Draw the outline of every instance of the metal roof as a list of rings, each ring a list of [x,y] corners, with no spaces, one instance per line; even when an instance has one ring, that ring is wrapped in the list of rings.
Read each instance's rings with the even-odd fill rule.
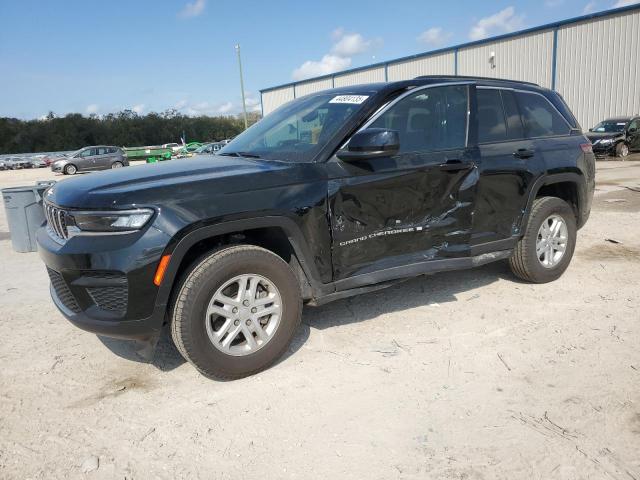
[[[568,25],[585,21],[613,15],[630,11],[640,10],[640,3],[636,4],[580,16],[545,24],[539,26],[488,38],[456,45],[426,52],[416,54],[345,70],[329,74],[297,81],[290,82],[259,90],[262,94],[263,93],[312,81],[332,78],[332,77],[385,66],[410,60],[428,57],[444,53],[453,52],[457,51],[461,49],[502,40],[541,31],[555,29]]]

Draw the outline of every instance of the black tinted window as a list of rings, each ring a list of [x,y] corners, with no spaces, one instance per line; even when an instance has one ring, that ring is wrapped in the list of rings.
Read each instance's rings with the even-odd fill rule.
[[[478,116],[478,142],[481,143],[503,141],[507,139],[507,130],[504,112],[500,95],[500,91],[495,89],[477,89]]]
[[[514,93],[508,90],[502,90],[501,92],[505,114],[507,122],[507,135],[508,139],[521,139],[525,137],[524,128]]]
[[[370,126],[374,128],[384,128],[398,130],[400,137],[400,153],[432,151],[464,147],[466,142],[467,114],[467,86],[448,86],[423,89],[408,96],[391,107]]]
[[[554,107],[542,95],[520,92],[516,92],[518,102],[523,118],[525,126],[525,130],[528,137],[538,137],[569,134],[570,128],[566,121]]]

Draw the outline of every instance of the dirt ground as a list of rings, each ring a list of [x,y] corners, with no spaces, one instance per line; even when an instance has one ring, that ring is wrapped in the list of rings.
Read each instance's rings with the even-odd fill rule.
[[[598,191],[589,222],[579,233],[576,255],[565,276],[552,284],[532,285],[515,280],[504,262],[477,269],[418,278],[381,291],[305,310],[302,325],[286,357],[267,372],[231,383],[207,380],[182,360],[170,341],[164,338],[152,364],[138,360],[130,343],[99,338],[73,327],[58,313],[49,299],[47,274],[37,255],[12,252],[3,210],[0,219],[0,478],[65,479],[75,478],[338,479],[640,479],[640,161],[598,162]],[[0,172],[0,187],[24,184],[53,176],[48,170]]]

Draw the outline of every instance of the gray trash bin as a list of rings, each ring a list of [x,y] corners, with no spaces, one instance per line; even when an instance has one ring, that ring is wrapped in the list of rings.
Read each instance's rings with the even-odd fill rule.
[[[37,229],[45,223],[42,198],[45,190],[56,182],[52,181],[46,182],[42,181],[33,186],[15,187],[2,189],[2,195],[13,248],[16,252],[32,252],[37,250],[35,235]]]

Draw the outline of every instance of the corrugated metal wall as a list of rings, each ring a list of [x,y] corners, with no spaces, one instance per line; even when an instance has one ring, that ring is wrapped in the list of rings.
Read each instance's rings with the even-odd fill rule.
[[[328,89],[332,88],[332,83],[333,83],[331,78],[327,78],[318,80],[299,83],[295,85],[295,89],[296,97],[300,97],[309,94]]]
[[[385,82],[384,66],[375,68],[343,74],[336,74],[334,78],[334,83],[335,87],[347,86],[366,83]]]
[[[437,54],[432,56],[417,58],[395,63],[388,64],[388,81],[395,81],[409,79],[424,75],[451,75],[455,74],[454,52],[446,52],[448,53]]]
[[[282,105],[294,99],[294,86],[286,86],[288,87],[279,88],[262,93],[262,100],[263,114],[266,115]]]
[[[640,113],[640,10],[619,15],[560,28],[558,34],[556,89],[565,99],[585,130],[606,117]]]
[[[553,30],[521,36],[460,49],[458,53],[458,74],[463,75],[492,77],[533,82],[550,89],[552,80]],[[495,69],[489,61],[491,52],[495,52]]]
[[[518,34],[464,45],[422,56],[399,59],[367,68],[335,74],[331,77],[295,83],[295,97],[330,88],[365,83],[385,81],[385,66],[388,81],[410,79],[420,75],[439,74],[452,74],[503,78],[535,82],[542,86],[555,89],[563,95],[585,130],[608,116],[640,114],[640,9],[634,6],[612,13],[604,12],[591,18],[561,22]],[[294,98],[293,85],[263,91],[263,109],[265,114]],[[554,36],[556,36],[555,77],[554,82]],[[489,60],[491,52],[495,52],[495,68]]]

